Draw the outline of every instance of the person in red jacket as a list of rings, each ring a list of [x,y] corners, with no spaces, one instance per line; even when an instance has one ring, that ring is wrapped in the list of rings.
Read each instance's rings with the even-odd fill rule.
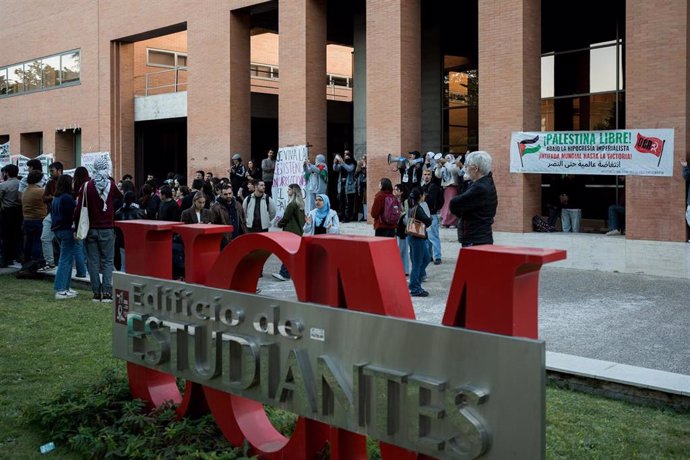
[[[371,216],[374,220],[375,236],[391,237],[395,237],[395,231],[398,223],[388,223],[384,220],[385,202],[387,196],[393,196],[393,188],[391,180],[388,178],[381,178],[379,186],[379,190],[374,197],[374,201],[371,207]]]
[[[112,273],[114,265],[115,235],[114,227],[115,201],[122,200],[122,195],[108,172],[108,159],[100,158],[94,162],[92,179],[84,184],[79,193],[74,222],[79,222],[84,203],[84,195],[86,195],[86,206],[89,218],[89,230],[85,242],[87,264],[93,295],[93,302],[112,302]],[[102,281],[100,277],[102,267]]]

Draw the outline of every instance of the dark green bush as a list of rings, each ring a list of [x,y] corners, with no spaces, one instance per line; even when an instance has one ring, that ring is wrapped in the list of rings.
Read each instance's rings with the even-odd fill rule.
[[[172,405],[163,406],[151,412],[146,411],[146,404],[140,400],[132,400],[126,379],[114,371],[108,371],[95,383],[70,387],[51,400],[29,406],[25,412],[27,423],[46,431],[57,445],[65,445],[82,456],[92,458],[171,459],[205,459],[232,460],[246,459],[246,446],[233,448],[225,439],[210,415],[195,419],[184,418],[178,420]]]

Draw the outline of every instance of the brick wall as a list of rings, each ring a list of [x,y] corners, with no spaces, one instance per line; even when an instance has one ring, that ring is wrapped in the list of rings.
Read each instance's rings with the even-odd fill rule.
[[[509,144],[512,131],[540,130],[540,28],[533,25],[541,23],[540,1],[536,0],[493,0],[479,3],[479,148],[492,154],[494,179],[497,187],[499,204],[494,229],[500,231],[531,231],[531,217],[540,212],[540,175],[511,174],[509,170]]]
[[[403,2],[388,0],[367,3],[366,8],[367,19],[366,30],[367,49],[366,53],[366,79],[367,83],[366,106],[368,180],[367,195],[368,203],[372,203],[381,177],[391,178],[394,183],[398,182],[399,174],[392,171],[386,160],[388,153],[396,154],[421,149],[421,94],[419,87],[421,81],[420,4],[418,0]]]
[[[662,2],[627,0],[626,5],[626,128],[673,128],[675,132],[675,151],[662,153],[674,156],[674,176],[669,178],[632,176],[628,178],[626,186],[626,233],[628,238],[667,241],[687,241],[685,218],[685,185],[678,160],[685,157],[688,150],[688,119],[690,99],[688,94],[689,66],[688,4],[686,0],[666,0]]]

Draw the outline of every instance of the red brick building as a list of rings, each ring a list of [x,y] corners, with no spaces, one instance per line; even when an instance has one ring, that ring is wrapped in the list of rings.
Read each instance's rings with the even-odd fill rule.
[[[627,238],[666,241],[686,241],[685,188],[678,163],[688,149],[690,19],[687,0],[626,0],[567,2],[528,0],[476,0],[467,2],[373,1],[293,0],[289,1],[211,0],[199,3],[187,0],[113,1],[70,0],[58,3],[5,1],[0,21],[0,144],[10,141],[11,153],[31,156],[50,151],[69,168],[76,165],[82,152],[110,151],[117,176],[129,172],[140,178],[152,168],[181,171],[210,170],[223,175],[233,152],[259,159],[271,147],[310,142],[312,154],[350,149],[369,158],[369,195],[373,195],[380,176],[391,176],[386,155],[413,150],[464,152],[467,148],[491,152],[500,201],[495,230],[516,232],[531,231],[531,217],[545,209],[550,179],[539,174],[510,174],[508,149],[512,131],[671,128],[675,129],[674,176],[665,178],[634,176],[625,180]],[[588,178],[583,218],[601,221],[621,184],[616,177]],[[172,96],[156,99],[159,86],[173,87]]]

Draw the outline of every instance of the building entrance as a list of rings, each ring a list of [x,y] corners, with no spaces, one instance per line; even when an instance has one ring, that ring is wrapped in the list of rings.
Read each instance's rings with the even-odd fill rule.
[[[135,122],[135,152],[136,172],[135,183],[142,186],[148,174],[154,175],[159,187],[170,171],[186,177],[187,165],[187,117],[181,118]],[[124,175],[130,171],[123,171]]]

